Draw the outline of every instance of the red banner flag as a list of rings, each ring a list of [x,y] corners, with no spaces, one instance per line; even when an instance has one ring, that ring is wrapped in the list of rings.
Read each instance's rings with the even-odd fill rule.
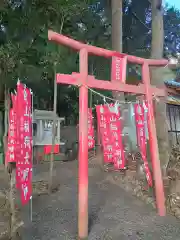
[[[91,149],[95,147],[94,131],[93,120],[92,110],[90,107],[88,110],[88,148]]]
[[[115,169],[124,169],[125,167],[125,159],[124,148],[122,140],[122,132],[120,108],[119,107],[117,104],[110,104],[109,107],[109,118],[110,130],[112,141],[113,152],[114,164]]]
[[[88,149],[91,149],[95,147],[95,142],[94,133],[93,118],[92,109],[90,108],[88,108]],[[79,124],[77,124],[77,128],[79,128]]]
[[[8,139],[7,148],[6,152],[6,156],[5,160],[6,164],[10,162],[16,162],[15,153],[15,125],[14,110],[12,109],[10,109],[9,116],[9,122]]]
[[[104,158],[104,162],[107,163],[113,163],[113,157],[112,146],[110,136],[110,131],[108,121],[108,115],[107,117],[108,110],[108,106],[106,105],[99,105],[97,106],[96,107],[97,117],[99,130],[101,138],[101,143],[103,147]]]
[[[21,194],[21,200],[23,205],[27,203],[31,197],[32,193],[32,98],[30,89],[26,88],[26,86],[20,83],[18,83],[17,88],[17,130],[18,128],[17,135],[18,151],[17,156],[18,154],[17,163],[17,169],[16,167],[17,175],[16,173],[17,186],[19,187]]]
[[[147,156],[146,151],[146,144],[145,127],[145,122],[144,124],[145,119],[144,114],[145,114],[144,107],[140,104],[136,104],[134,105],[135,119],[136,123],[137,139],[137,143],[140,149],[142,157],[144,163],[144,167],[146,175],[146,178],[148,182],[149,187],[150,186],[152,186],[152,178],[150,170],[148,164]]]
[[[15,111],[16,103],[16,96],[12,94],[11,96],[12,100],[12,105],[14,106],[10,109],[9,116],[9,121],[8,136],[7,147],[5,161],[6,165],[9,162],[16,162],[16,153],[15,155],[16,147],[16,109]]]
[[[121,121],[120,120],[120,109],[114,104],[109,104],[111,105],[97,106],[96,108],[98,121],[99,129],[100,127],[101,141],[103,146],[104,158],[105,163],[114,163],[115,169],[124,169],[125,165],[125,160],[124,149],[122,141]]]

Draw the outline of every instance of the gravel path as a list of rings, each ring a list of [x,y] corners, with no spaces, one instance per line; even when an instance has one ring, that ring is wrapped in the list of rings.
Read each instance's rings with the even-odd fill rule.
[[[107,173],[101,172],[103,171],[92,165],[89,169],[89,240],[101,239],[104,240],[160,240],[164,239],[169,240],[180,240],[180,222],[172,216],[168,216],[163,218],[157,216],[156,212],[149,206],[148,206],[119,187],[107,181]],[[73,240],[77,239],[77,162],[71,162],[67,163],[56,163],[56,181],[60,182],[60,187],[58,191],[50,196],[40,196],[33,199],[33,222],[29,223],[27,219],[28,214],[28,209],[25,209],[24,214],[26,225],[23,232],[23,240]],[[35,172],[39,177],[38,171]]]

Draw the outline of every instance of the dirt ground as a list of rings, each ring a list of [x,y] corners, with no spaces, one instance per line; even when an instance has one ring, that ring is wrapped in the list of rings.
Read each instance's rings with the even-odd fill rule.
[[[152,208],[139,200],[130,193],[125,192],[121,187],[116,184],[111,183],[108,179],[108,173],[102,171],[97,165],[90,162],[89,167],[89,240],[101,239],[106,240],[111,239],[116,240],[162,240],[160,239],[173,240],[180,240],[180,222],[174,217],[170,215],[166,217],[159,217]],[[47,195],[34,196],[33,201],[33,222],[31,223],[29,219],[29,206],[26,206],[23,210],[22,216],[25,223],[22,233],[23,240],[73,240],[77,239],[77,182],[78,176],[77,171],[78,165],[77,161],[63,163],[61,162],[55,162],[54,181],[60,188],[49,196]],[[44,164],[40,164],[34,171],[34,181],[48,180],[48,163]]]
[[[8,189],[9,187],[8,182],[9,182],[7,174],[5,172],[3,167],[1,165],[0,170],[0,239],[8,234],[10,227],[9,221],[10,221],[9,207],[8,194]]]

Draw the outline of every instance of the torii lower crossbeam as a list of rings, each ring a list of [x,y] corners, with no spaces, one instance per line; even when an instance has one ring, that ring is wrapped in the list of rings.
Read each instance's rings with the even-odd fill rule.
[[[164,216],[166,214],[164,193],[162,176],[161,172],[158,147],[153,107],[153,95],[162,97],[165,96],[165,89],[160,89],[150,85],[150,79],[149,66],[165,66],[169,62],[166,60],[159,60],[145,59],[127,55],[112,51],[95,47],[81,43],[54,32],[50,31],[48,33],[49,40],[54,41],[59,44],[68,46],[80,52],[80,73],[74,73],[71,75],[57,74],[57,83],[68,84],[79,86],[79,178],[78,203],[79,207],[78,214],[78,229],[79,239],[88,239],[88,131],[87,133],[88,125],[88,87],[93,88],[104,89],[114,91],[127,92],[145,95],[148,105],[148,124],[150,148],[155,186],[156,200],[158,212],[160,216]],[[143,84],[137,86],[125,84],[125,79],[121,79],[123,83],[112,81],[95,80],[94,76],[88,76],[88,54],[92,54],[105,57],[126,57],[126,60],[133,63],[142,65],[142,74]]]

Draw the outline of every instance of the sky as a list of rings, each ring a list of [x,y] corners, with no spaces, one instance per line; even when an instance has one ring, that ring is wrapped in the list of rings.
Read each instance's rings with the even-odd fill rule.
[[[180,0],[167,0],[165,1],[171,5],[173,5],[177,8],[180,9]]]

